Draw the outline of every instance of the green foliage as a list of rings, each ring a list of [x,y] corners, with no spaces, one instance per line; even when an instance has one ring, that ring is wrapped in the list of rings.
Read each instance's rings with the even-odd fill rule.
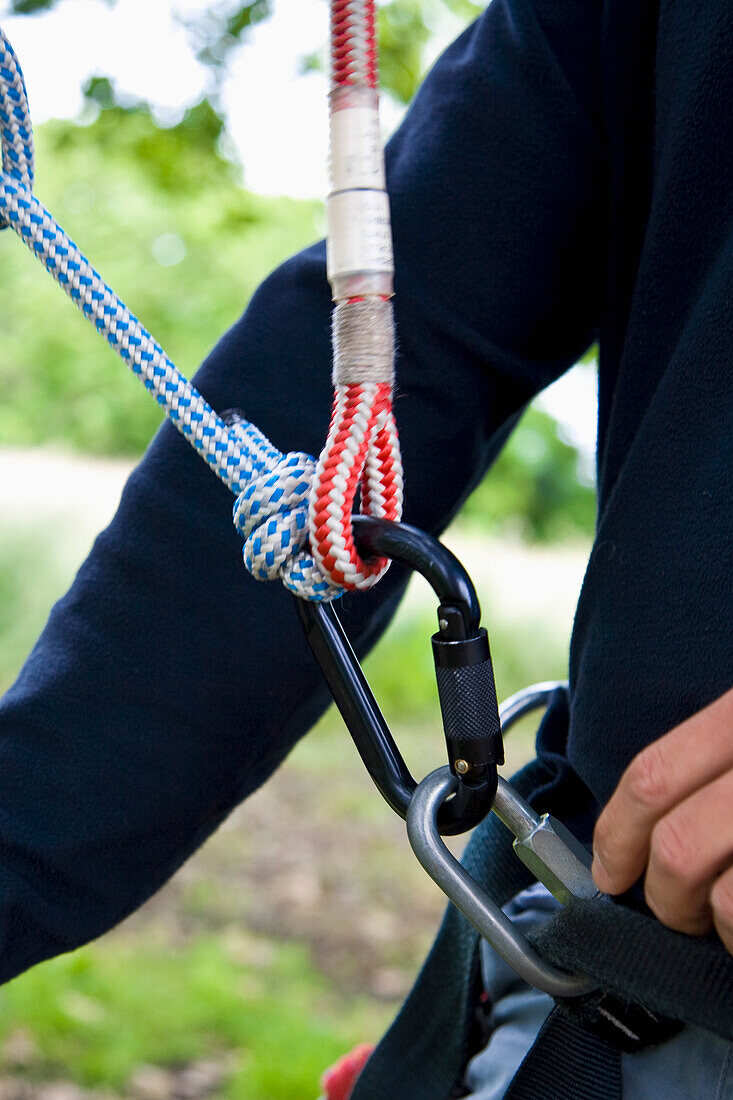
[[[116,99],[114,86],[108,77],[92,77],[83,88],[83,92],[85,97],[90,104],[102,110],[110,109],[114,107],[116,103]]]
[[[47,10],[54,6],[57,0],[10,0],[11,11],[17,15],[30,15]]]
[[[96,151],[104,155],[103,166],[118,153],[124,154],[128,165],[143,169],[147,180],[151,172],[166,190],[177,194],[182,187],[198,198],[204,187],[238,184],[238,171],[220,152],[218,143],[225,127],[222,120],[209,100],[204,99],[187,109],[178,123],[169,127],[158,126],[146,101],[120,106],[113,84],[106,78],[94,77],[84,87],[85,98],[95,110],[96,119],[88,128],[60,124],[56,141],[51,147],[52,153],[71,144],[85,145],[84,128],[89,130],[87,141],[92,141]]]
[[[378,9],[378,22],[380,65],[380,84],[384,91],[400,102],[406,104],[413,98],[426,72],[428,49],[438,27],[449,17],[451,29],[456,35],[469,22],[478,16],[485,5],[471,0],[392,0]]]
[[[402,103],[410,102],[423,76],[425,48],[431,36],[431,31],[425,17],[425,5],[422,0],[393,0],[378,10],[380,82],[383,88]]]
[[[558,424],[550,415],[531,407],[524,416],[498,459],[464,506],[461,519],[490,531],[512,530],[529,541],[551,541],[576,536],[589,536],[593,531],[595,520],[595,493],[587,481],[579,476],[579,458],[577,449],[562,438]]]
[[[477,2],[473,0],[442,0],[442,3],[454,14],[467,23],[477,17],[485,7],[485,3]]]
[[[19,15],[31,14],[49,8],[52,4],[53,0],[11,0],[11,8],[14,14],[21,14]]]
[[[485,5],[468,0],[391,0],[378,8],[379,65],[381,90],[402,104],[410,103],[426,73],[429,48],[435,36],[437,28],[449,21],[451,29],[456,35],[470,21],[478,16]],[[303,58],[302,71],[322,70],[326,64],[327,52],[325,48]]]
[[[320,236],[321,204],[257,197],[241,189],[235,168],[217,152],[222,120],[206,100],[189,110],[177,126],[158,128],[145,105],[126,111],[116,105],[100,110],[90,126],[55,121],[41,127],[37,135],[37,194],[189,377],[222,332],[236,320],[257,284],[284,257]],[[0,235],[2,267],[0,387],[4,395],[0,444],[63,442],[94,453],[140,453],[160,421],[159,409],[9,231]],[[104,101],[105,87],[97,81],[88,91]]]
[[[251,0],[243,4],[234,0],[218,0],[217,4],[209,2],[201,12],[185,21],[196,52],[197,59],[207,66],[217,81],[226,65],[231,50],[240,43],[251,28],[272,14],[272,0]]]
[[[83,1085],[121,1089],[141,1063],[173,1067],[200,1058],[235,1054],[234,1068],[229,1081],[218,1094],[242,1100],[313,1100],[320,1073],[364,1034],[365,1026],[376,1035],[383,1020],[378,1012],[367,1013],[359,1002],[344,1005],[312,968],[303,949],[293,945],[279,945],[240,934],[227,942],[203,937],[177,949],[149,941],[136,946],[114,938],[51,961],[13,981],[0,992],[0,1039],[20,1029],[29,1035],[42,1055],[32,1072],[40,1080],[61,1074]]]
[[[420,722],[430,715],[435,720],[439,712],[435,674],[429,640],[437,628],[434,615],[422,613],[416,616],[399,616],[389,630],[386,636],[365,662],[364,667],[375,694],[389,720],[408,725]],[[488,622],[491,632],[491,644],[497,687],[501,698],[505,698],[529,683],[541,679],[562,679],[566,676],[568,637],[551,622],[543,623],[536,621],[532,624],[533,645],[528,647],[526,623],[510,623],[490,609]]]

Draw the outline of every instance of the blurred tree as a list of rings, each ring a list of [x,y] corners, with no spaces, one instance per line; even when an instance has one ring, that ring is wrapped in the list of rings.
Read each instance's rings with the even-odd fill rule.
[[[219,152],[217,139],[223,122],[206,100],[191,108],[176,127],[158,128],[147,105],[102,107],[91,125],[56,120],[37,129],[37,193],[104,275],[189,377],[218,337],[238,317],[255,287],[281,259],[321,236],[321,203],[259,197],[242,189],[237,169]],[[159,409],[27,252],[8,234],[1,234],[2,266],[0,388],[3,394],[0,444],[64,443],[93,453],[140,454],[161,419]],[[98,80],[87,90],[99,105],[108,102],[108,88]]]
[[[497,461],[466,503],[461,516],[466,521],[496,531],[502,529],[512,531],[527,541],[550,541],[592,533],[595,521],[595,495],[588,472],[582,469],[580,456],[576,447],[563,438],[562,429],[554,418],[537,408],[529,407]]]
[[[83,89],[97,116],[89,126],[57,121],[41,128],[38,191],[72,235],[78,223],[80,244],[93,256],[106,256],[104,273],[164,345],[188,373],[242,309],[255,285],[279,259],[320,235],[320,204],[260,199],[240,189],[238,170],[225,154],[221,91],[231,53],[253,27],[272,15],[273,0],[216,0],[185,21],[193,52],[210,75],[206,91],[174,127],[158,127],[151,104],[121,97],[109,77],[96,76]],[[4,354],[0,364],[4,417],[0,425],[0,443],[63,442],[97,453],[138,453],[161,418],[157,409],[104,351],[94,333],[59,299],[57,289],[36,270],[32,259],[13,247],[3,257],[6,280],[0,312]],[[530,408],[489,475],[467,502],[466,520],[495,528],[510,524],[525,538],[543,540],[593,530],[595,504],[588,477],[579,476],[579,455],[550,416]],[[479,13],[484,4],[468,0],[388,0],[378,8],[382,87],[401,104],[414,96],[438,37],[446,38]],[[15,14],[34,15],[63,0],[9,0]],[[325,49],[304,61],[304,68],[324,67]],[[287,448],[295,442],[274,441]]]
[[[219,111],[218,102],[231,51],[244,40],[250,29],[270,16],[272,12],[272,0],[248,0],[244,3],[239,0],[211,0],[196,15],[179,16],[179,21],[187,29],[192,49],[197,59],[207,70],[209,77],[205,98]],[[10,10],[17,15],[34,15],[57,6],[63,0],[10,0]],[[131,104],[118,96],[114,84],[106,78],[102,78],[105,82],[108,99],[104,106],[115,104],[123,109],[134,109],[140,106],[139,102]],[[118,0],[104,0],[110,6],[114,6]]]
[[[466,0],[391,0],[379,9],[378,19],[380,50],[380,82],[385,91],[402,104],[410,103],[425,74],[430,45],[441,25],[448,23],[451,32],[457,34],[462,27],[477,16],[486,4]]]
[[[425,72],[429,46],[440,26],[448,21],[455,32],[479,14],[486,4],[473,0],[389,0],[378,8],[380,44],[380,77],[383,90],[404,105],[411,100]],[[196,57],[208,71],[210,81],[205,95],[217,107],[231,52],[245,40],[249,30],[272,15],[274,0],[213,0],[196,13],[178,17],[188,32],[191,45]],[[51,8],[67,0],[9,0],[11,12],[18,15],[32,15]],[[324,67],[326,51],[325,44],[323,50],[304,58],[303,70]],[[117,98],[113,85],[110,94],[123,109],[129,105]],[[113,7],[118,0],[105,0]]]
[[[35,13],[46,10],[54,6],[57,0],[10,0],[10,9],[14,14],[21,15],[35,14]]]

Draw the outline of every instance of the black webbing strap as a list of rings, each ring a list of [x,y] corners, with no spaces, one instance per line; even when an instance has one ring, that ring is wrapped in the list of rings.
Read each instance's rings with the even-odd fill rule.
[[[480,971],[478,933],[454,907],[449,905],[434,944],[411,992],[395,1020],[358,1078],[350,1100],[446,1100],[461,1081],[471,1051],[470,1042],[475,1023],[476,995]],[[510,834],[494,815],[490,815],[474,832],[461,862],[502,906],[533,881],[530,872],[513,854]],[[516,777],[516,788],[525,798],[546,779],[545,770],[532,767]]]
[[[540,925],[531,937],[540,954],[555,965],[587,974],[597,980],[602,991],[594,1001],[593,994],[575,1004],[570,1000],[548,1022],[549,1037],[562,1034],[569,1047],[563,1060],[543,1053],[545,1040],[537,1041],[531,1061],[550,1061],[555,1092],[532,1094],[532,1100],[563,1100],[567,1096],[583,1096],[577,1090],[580,1063],[587,1062],[586,1088],[593,1088],[593,1072],[615,1074],[624,1032],[629,1032],[627,1049],[640,1049],[671,1035],[670,1021],[685,1020],[733,1041],[733,959],[717,940],[694,938],[670,931],[651,918],[612,902],[577,902]],[[479,971],[478,932],[450,905],[432,950],[407,1001],[357,1081],[352,1100],[443,1100],[459,1092],[471,1046],[475,1017],[475,991]],[[510,834],[492,814],[475,831],[462,860],[468,871],[501,906],[530,883],[530,874],[512,851]],[[512,780],[524,798],[547,782],[548,772],[537,760]],[[638,1013],[633,1002],[642,1003],[649,1012]],[[540,1073],[528,1063],[525,1073]]]
[[[619,1051],[607,1040],[584,1030],[575,1020],[556,1008],[545,1022],[532,1048],[514,1077],[505,1095],[505,1100],[621,1100],[621,1060]]]
[[[594,978],[602,989],[613,991],[619,1002],[619,1013],[624,1012],[621,1002],[642,1004],[657,1015],[698,1025],[728,1040],[733,1040],[733,959],[716,937],[699,938],[672,931],[650,917],[618,904],[576,901],[533,930],[529,937],[543,958],[562,968],[577,970]],[[567,1010],[585,1013],[582,999],[575,1007],[572,1001],[565,1002]],[[631,1012],[630,1029],[636,1028],[638,1023]],[[628,1048],[640,1050],[642,1043]],[[616,1045],[624,1046],[620,1036]]]

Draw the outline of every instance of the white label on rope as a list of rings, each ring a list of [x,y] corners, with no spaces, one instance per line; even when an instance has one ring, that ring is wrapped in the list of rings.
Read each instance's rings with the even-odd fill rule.
[[[329,280],[350,274],[361,273],[389,273],[394,270],[391,239],[389,201],[386,192],[380,191],[348,191],[330,195],[327,201],[327,263]]]
[[[353,188],[382,190],[385,186],[384,166],[380,131],[378,105],[349,107],[331,112],[330,120],[330,165],[331,191],[341,191]]]

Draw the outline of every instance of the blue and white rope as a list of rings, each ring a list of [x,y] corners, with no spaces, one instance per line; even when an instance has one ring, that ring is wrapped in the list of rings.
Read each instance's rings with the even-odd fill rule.
[[[236,496],[233,523],[245,539],[243,557],[248,570],[259,580],[279,578],[289,590],[304,598],[320,602],[334,599],[341,591],[326,581],[308,550],[308,503],[315,466],[313,457],[297,452],[283,454],[253,425],[242,418],[229,426],[219,417],[192,384],[178,370],[152,336],[111,289],[32,192],[34,155],[32,129],[22,72],[8,40],[0,28],[0,110],[2,161],[0,176],[0,227],[10,226],[150,392],[180,432]]]

